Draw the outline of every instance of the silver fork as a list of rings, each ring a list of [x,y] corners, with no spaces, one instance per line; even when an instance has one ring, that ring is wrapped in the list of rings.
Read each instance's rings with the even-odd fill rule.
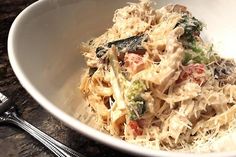
[[[16,110],[16,108],[11,101],[11,100],[4,95],[0,92],[0,123],[10,123],[16,125],[27,132],[39,141],[56,155],[56,156],[61,157],[85,157],[85,156],[75,151],[59,142],[43,132],[38,129],[29,123],[22,119],[18,117]]]

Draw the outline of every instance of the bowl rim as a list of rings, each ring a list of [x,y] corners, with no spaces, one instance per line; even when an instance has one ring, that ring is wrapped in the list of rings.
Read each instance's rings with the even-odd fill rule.
[[[21,84],[38,103],[45,109],[55,117],[71,128],[79,132],[88,137],[98,141],[102,143],[117,149],[125,151],[125,152],[139,155],[150,156],[176,157],[186,156],[198,157],[196,156],[207,157],[211,157],[234,156],[236,155],[236,151],[226,152],[200,153],[175,152],[164,151],[160,150],[155,150],[142,147],[137,145],[131,144],[120,139],[113,137],[110,135],[101,132],[83,123],[59,109],[59,108],[42,95],[26,76],[23,70],[20,66],[16,55],[15,54],[16,50],[14,46],[17,41],[15,37],[17,31],[19,31],[18,28],[21,24],[21,23],[25,21],[26,15],[47,5],[48,0],[41,0],[33,3],[27,7],[17,16],[12,25],[9,32],[8,37],[7,45],[9,60],[13,70],[18,79]]]

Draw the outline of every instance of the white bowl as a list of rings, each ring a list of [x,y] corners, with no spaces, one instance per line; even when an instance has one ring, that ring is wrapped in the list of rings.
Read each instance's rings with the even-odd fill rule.
[[[209,153],[207,154],[195,154],[181,153],[152,150],[129,144],[113,137],[100,132],[79,121],[75,117],[77,112],[83,111],[84,102],[80,94],[78,94],[77,89],[81,75],[85,66],[84,58],[79,52],[78,48],[81,42],[97,36],[102,33],[111,26],[112,17],[115,9],[125,5],[126,0],[40,0],[25,9],[15,20],[10,30],[8,42],[8,49],[10,61],[14,71],[23,86],[42,106],[56,117],[72,128],[87,136],[104,143],[115,148],[132,153],[148,156],[173,156],[178,157],[186,155],[195,156],[235,156],[236,152]],[[236,24],[234,20],[236,17],[236,13],[234,10],[236,5],[236,1],[232,0],[225,1],[223,0],[206,1],[202,0],[189,1],[183,0],[164,1],[159,0],[157,5],[161,6],[170,2],[184,4],[188,6],[195,16],[201,19],[208,25],[207,29],[208,39],[212,40],[216,45],[220,45],[221,50],[228,56],[232,56],[233,52],[236,52],[236,47],[233,43],[233,40],[236,35]]]

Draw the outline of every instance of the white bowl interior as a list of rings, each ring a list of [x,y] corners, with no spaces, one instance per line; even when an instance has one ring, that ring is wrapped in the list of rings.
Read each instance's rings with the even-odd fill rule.
[[[84,59],[79,51],[79,46],[81,42],[97,36],[101,34],[112,25],[112,19],[114,10],[125,5],[127,0],[69,0],[43,0],[38,2],[22,14],[18,18],[12,31],[12,37],[8,44],[13,47],[9,53],[11,62],[17,62],[18,67],[17,76],[22,77],[34,86],[41,95],[61,110],[72,116],[77,115],[76,113],[82,110],[85,104],[78,90],[80,79],[85,67],[85,63]],[[187,5],[196,17],[204,21],[207,25],[206,35],[208,40],[212,41],[216,47],[225,55],[235,57],[232,52],[236,52],[236,48],[233,43],[233,40],[236,35],[236,21],[235,23],[236,13],[234,9],[236,1],[232,0],[225,1],[221,0],[208,1],[200,0],[196,1],[192,0],[158,0],[158,6],[162,6],[169,3],[178,3]],[[27,92],[34,96],[32,90]],[[21,83],[28,89],[25,82]],[[24,74],[19,76],[19,73]],[[45,104],[42,104],[46,109]]]

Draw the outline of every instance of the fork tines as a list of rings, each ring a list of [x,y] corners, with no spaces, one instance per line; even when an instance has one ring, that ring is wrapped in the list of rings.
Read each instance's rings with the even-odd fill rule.
[[[9,99],[7,97],[0,92],[0,100],[1,102],[0,103],[3,103],[7,101]]]

